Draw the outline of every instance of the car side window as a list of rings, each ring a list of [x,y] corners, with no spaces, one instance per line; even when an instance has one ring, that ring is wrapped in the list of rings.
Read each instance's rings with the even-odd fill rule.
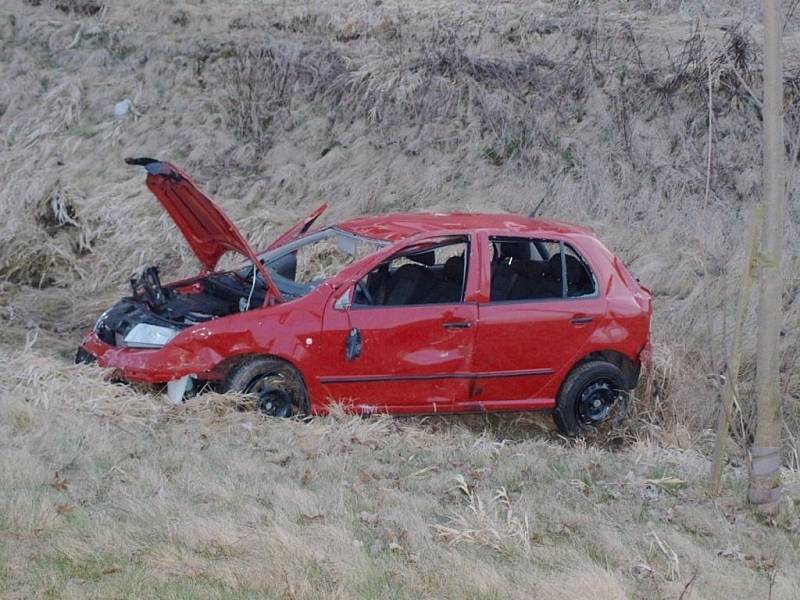
[[[565,265],[567,284],[567,297],[574,298],[574,297],[591,296],[596,293],[596,283],[595,278],[585,260],[577,253],[573,247],[568,244],[563,245],[565,257]]]
[[[469,249],[469,244],[465,237],[457,237],[431,243],[420,244],[403,250],[375,268],[357,283],[353,301],[353,306],[395,306],[462,302],[464,297]]]
[[[587,264],[570,245],[559,241],[529,238],[498,238],[490,238],[493,249],[491,268],[491,280],[490,301],[495,302],[571,298],[594,295],[596,289],[595,280]]]

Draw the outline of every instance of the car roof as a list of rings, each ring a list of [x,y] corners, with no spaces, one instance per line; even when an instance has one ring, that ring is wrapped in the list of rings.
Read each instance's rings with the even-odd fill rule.
[[[396,213],[391,214],[361,217],[336,224],[337,228],[359,236],[393,242],[397,242],[419,234],[428,233],[463,233],[481,231],[488,231],[494,234],[522,235],[531,234],[543,236],[552,235],[586,234],[593,235],[590,229],[560,221],[541,219],[534,219],[512,214],[460,213]]]

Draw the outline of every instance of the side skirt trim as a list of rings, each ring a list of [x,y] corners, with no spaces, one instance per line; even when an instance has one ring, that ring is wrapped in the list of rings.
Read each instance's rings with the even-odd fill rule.
[[[551,375],[556,371],[552,369],[545,368],[515,371],[505,371],[470,373],[456,373],[421,375],[375,375],[353,376],[336,376],[320,377],[319,382],[323,384],[362,383],[397,381],[421,381],[447,379],[484,379],[537,376]]]

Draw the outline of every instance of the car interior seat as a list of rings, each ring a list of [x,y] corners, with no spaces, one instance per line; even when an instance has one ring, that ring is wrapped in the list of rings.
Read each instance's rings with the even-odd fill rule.
[[[567,254],[565,257],[568,289],[568,296],[579,296],[591,293],[594,287],[588,272],[585,266],[577,257]]]
[[[512,261],[511,268],[517,275],[510,291],[509,300],[550,298],[562,296],[560,284],[549,276],[552,268],[558,268],[560,274],[560,255],[556,255],[557,260],[541,261],[532,260],[526,261]]]
[[[432,276],[428,268],[418,264],[405,264],[398,268],[395,272],[391,274],[386,284],[385,297],[383,301],[383,305],[401,305],[414,304],[420,302],[431,280]]]
[[[460,302],[462,293],[464,278],[464,269],[465,261],[463,256],[459,255],[450,257],[444,264],[442,272],[433,285],[425,295],[424,302],[435,303]]]
[[[530,261],[530,247],[528,243],[512,242],[498,242],[496,246],[497,250],[496,255],[492,263],[491,276],[491,287],[490,296],[493,301],[511,300],[511,291],[519,275],[510,266],[516,261]]]

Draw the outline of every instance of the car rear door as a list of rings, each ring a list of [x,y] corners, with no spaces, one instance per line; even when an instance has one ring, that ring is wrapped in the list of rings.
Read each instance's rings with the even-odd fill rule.
[[[488,297],[477,306],[479,315],[472,369],[476,380],[471,398],[462,406],[468,410],[523,410],[553,406],[558,384],[567,368],[573,364],[605,313],[606,301],[597,291],[597,283],[589,269],[594,292],[571,298],[565,294],[547,297],[547,285],[540,286],[538,292],[503,294],[502,272],[500,264],[505,261],[513,266],[511,283],[504,286],[506,290],[524,288],[515,284],[524,273],[546,268],[545,262],[560,263],[559,257],[541,256],[536,249],[537,238],[509,238],[506,242],[531,242],[531,254],[526,258],[522,252],[508,252],[518,255],[510,258],[498,253],[499,239],[486,235],[481,240],[487,250],[483,253],[488,264],[482,265],[492,288]],[[559,240],[550,240],[550,248],[559,248]],[[564,246],[565,252],[569,252],[569,246]]]
[[[468,399],[470,386],[470,371],[477,320],[477,303],[469,297],[469,290],[474,284],[475,272],[471,243],[463,236],[465,251],[464,281],[457,299],[439,296],[436,302],[429,301],[436,295],[435,286],[440,283],[432,278],[426,287],[420,288],[421,297],[404,304],[393,305],[382,303],[368,304],[358,300],[358,286],[351,285],[333,297],[326,308],[323,321],[323,352],[325,357],[316,375],[327,396],[327,400],[340,402],[359,412],[432,413],[452,411],[454,406]],[[360,350],[357,356],[348,358],[346,352],[349,332],[358,332]],[[426,266],[418,264],[414,267],[435,269],[437,265]],[[397,255],[393,255],[385,264],[390,265]],[[379,272],[380,266],[371,272]]]

